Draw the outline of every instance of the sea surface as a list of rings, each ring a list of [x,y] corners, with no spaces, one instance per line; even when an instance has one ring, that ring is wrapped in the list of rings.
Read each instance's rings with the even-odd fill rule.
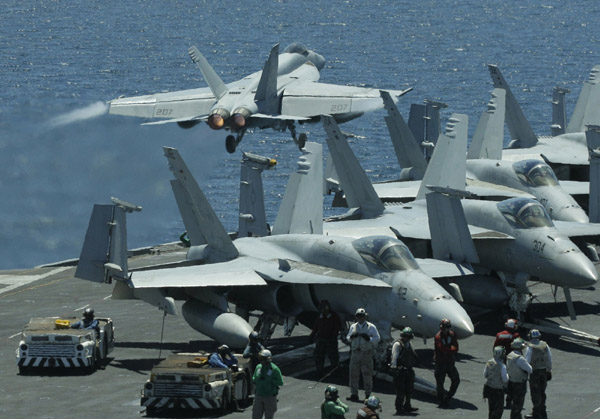
[[[207,86],[186,53],[189,46],[196,45],[226,83],[261,69],[272,45],[299,42],[326,57],[327,63],[321,74],[321,82],[395,89],[414,88],[399,101],[399,109],[407,117],[410,104],[432,99],[448,104],[442,115],[444,124],[452,112],[468,114],[471,134],[490,97],[491,83],[486,64],[498,64],[536,133],[550,134],[552,88],[556,85],[568,87],[567,110],[571,113],[582,85],[594,65],[600,64],[600,2],[550,1],[421,0],[417,1],[207,1],[32,1],[0,0],[0,269],[23,268],[79,256],[93,203],[108,203],[112,195],[145,207],[128,218],[129,248],[175,241],[184,229],[168,183],[171,177],[161,146],[178,147],[229,232],[237,229],[239,168],[242,150],[277,158],[277,168],[264,174],[268,219],[273,222],[289,173],[295,169],[299,152],[288,134],[267,130],[248,133],[234,155],[225,152],[223,132],[212,132],[205,124],[185,131],[174,125],[142,126],[139,119],[106,115],[106,101],[122,95],[129,96]],[[343,125],[342,130],[361,136],[351,139],[352,146],[373,181],[393,179],[399,170],[380,110]],[[320,125],[303,126],[310,140],[324,143],[324,133]]]

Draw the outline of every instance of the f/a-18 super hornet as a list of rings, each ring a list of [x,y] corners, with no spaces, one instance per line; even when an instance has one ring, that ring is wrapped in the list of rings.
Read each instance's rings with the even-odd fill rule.
[[[464,198],[461,202],[478,258],[475,272],[487,272],[498,276],[508,283],[513,283],[521,297],[526,295],[526,280],[538,280],[564,288],[569,300],[569,288],[585,288],[596,284],[598,275],[593,264],[564,232],[575,236],[598,233],[598,224],[564,223],[557,229],[543,206],[537,201],[527,198],[514,198],[500,202],[482,201]],[[431,257],[431,239],[433,234],[441,233],[450,238],[462,233],[453,231],[454,225],[445,221],[451,214],[448,210],[431,214],[425,199],[430,187],[439,187],[454,190],[464,190],[466,170],[465,159],[467,140],[467,116],[453,113],[446,131],[438,140],[415,201],[405,205],[383,205],[349,147],[345,137],[331,119],[324,119],[328,143],[350,210],[347,215],[333,219],[324,224],[324,230],[330,234],[358,237],[369,234],[391,234],[390,226],[396,236],[405,242],[417,257]]]
[[[316,313],[320,300],[328,300],[332,308],[344,317],[352,316],[358,307],[365,308],[384,336],[389,335],[391,326],[411,326],[420,336],[431,337],[438,331],[440,318],[450,318],[460,338],[465,338],[473,334],[473,325],[467,314],[454,298],[421,270],[407,248],[398,239],[387,237],[363,237],[359,239],[299,233],[322,233],[322,211],[295,211],[307,198],[302,180],[314,169],[322,179],[322,165],[320,149],[313,153],[317,144],[307,143],[304,156],[286,191],[291,190],[296,197],[282,206],[285,214],[277,217],[274,229],[291,233],[261,237],[245,237],[231,240],[176,149],[164,148],[174,178],[171,183],[190,242],[190,247],[184,260],[133,269],[127,267],[125,213],[137,207],[117,200],[113,205],[95,205],[75,277],[101,282],[116,281],[112,298],[141,299],[172,314],[176,313],[175,299],[184,300],[182,314],[191,327],[216,340],[235,347],[244,346],[252,329],[248,321],[248,312],[258,309],[266,315],[288,317],[300,316],[304,313]],[[228,302],[236,304],[236,313],[228,311]]]
[[[502,146],[504,127],[505,89],[494,89],[488,108],[481,116],[467,155],[466,168],[466,191],[475,194],[481,199],[498,201],[503,199],[516,197],[535,198],[543,205],[554,220],[571,221],[585,223],[589,221],[587,214],[576,201],[563,187],[552,170],[544,161],[532,159],[511,161],[502,159]],[[427,162],[414,136],[394,103],[386,92],[381,92],[385,107],[388,112],[386,120],[399,164],[403,167],[399,180],[374,184],[375,190],[383,202],[406,202],[414,200],[421,185],[421,180],[401,180],[407,178],[412,179],[421,178],[427,166]],[[439,122],[431,121],[435,127]],[[427,124],[433,119],[428,117]],[[410,176],[402,175],[409,172]]]
[[[175,122],[185,129],[204,121],[214,130],[226,129],[234,134],[226,137],[227,152],[233,153],[247,130],[255,128],[271,128],[281,131],[289,129],[294,140],[301,148],[306,139],[305,133],[297,137],[294,123],[317,122],[322,114],[333,115],[339,123],[354,119],[365,113],[382,107],[378,89],[328,84],[318,82],[325,60],[322,56],[298,43],[292,43],[279,56],[279,43],[273,47],[262,71],[251,74],[235,82],[225,84],[195,46],[189,49],[190,56],[200,69],[209,87],[133,97],[118,98],[109,102],[109,113],[127,116],[133,116],[160,120],[149,124]],[[396,99],[411,89],[389,91]]]
[[[564,96],[568,89],[556,88],[553,95],[553,113],[552,136],[536,136],[498,67],[494,65],[489,65],[490,74],[494,84],[494,88],[506,89],[506,123],[509,129],[512,141],[503,153],[503,158],[507,160],[519,160],[531,158],[545,160],[555,171],[559,179],[585,181],[589,180],[589,168],[588,155],[585,134],[585,126],[589,124],[600,125],[600,86],[598,76],[600,66],[596,66],[592,69],[589,79],[585,81],[572,116],[567,126]]]

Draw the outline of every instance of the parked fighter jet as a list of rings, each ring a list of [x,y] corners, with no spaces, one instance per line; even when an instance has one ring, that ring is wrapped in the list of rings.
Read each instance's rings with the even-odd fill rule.
[[[553,100],[553,122],[552,137],[544,136],[537,136],[533,131],[498,67],[494,65],[489,65],[489,69],[495,88],[501,88],[506,90],[506,121],[512,140],[508,148],[503,153],[503,158],[507,160],[519,160],[531,158],[544,160],[554,169],[559,179],[587,181],[589,177],[589,167],[584,129],[586,124],[600,124],[600,86],[598,78],[600,66],[596,66],[592,69],[589,80],[585,81],[573,114],[565,130],[565,108],[564,99],[565,89],[555,89]]]
[[[499,200],[516,197],[535,198],[543,205],[554,220],[571,221],[585,223],[589,222],[587,214],[569,193],[562,187],[551,168],[544,161],[532,159],[512,161],[502,159],[502,145],[504,134],[505,89],[494,89],[488,108],[481,116],[467,154],[466,169],[466,191],[476,194],[480,198],[490,200]],[[386,119],[399,163],[403,169],[399,179],[407,178],[406,173],[415,174],[414,168],[418,168],[417,173],[423,172],[427,162],[417,146],[417,142],[403,119],[396,106],[386,92],[381,92],[385,107],[388,112]],[[415,198],[421,184],[420,180],[408,180],[406,181],[390,181],[374,185],[377,194],[385,202],[407,202]]]
[[[213,130],[226,129],[237,135],[227,135],[226,146],[228,152],[233,153],[247,130],[254,128],[271,128],[281,131],[289,129],[294,140],[302,148],[307,136],[303,133],[297,140],[294,122],[317,122],[322,114],[333,115],[338,122],[345,122],[358,117],[365,113],[382,107],[378,89],[336,85],[319,83],[320,71],[324,66],[326,59],[296,42],[286,48],[283,54],[279,55],[279,44],[274,46],[262,70],[226,85],[209,64],[196,47],[190,47],[189,53],[193,61],[198,65],[209,87],[189,90],[116,99],[109,102],[109,114],[159,119],[155,124],[174,122],[187,129],[204,120]],[[408,90],[390,91],[396,98],[406,93]]]
[[[479,267],[488,272],[492,271],[506,281],[515,283],[522,293],[526,289],[526,279],[540,280],[564,288],[569,300],[568,288],[583,288],[595,284],[598,276],[593,264],[566,235],[558,231],[542,205],[536,201],[525,198],[516,198],[497,203],[484,201],[462,200],[462,204],[479,259]],[[385,206],[381,203],[368,179],[349,148],[345,138],[332,119],[324,118],[324,126],[327,132],[327,139],[350,209],[349,215],[334,219],[324,225],[324,230],[330,234],[358,237],[369,234],[386,234],[389,227],[393,227],[395,235],[407,243],[414,254],[423,257],[430,256],[429,243],[432,233],[432,222],[436,222],[435,228],[449,229],[454,228],[443,221],[447,215],[440,213],[428,216],[425,200],[428,185],[464,189],[466,169],[464,156],[467,142],[467,116],[453,114],[445,134],[438,141],[415,201],[407,205]],[[567,230],[575,224],[598,234],[597,225],[568,223]],[[582,232],[569,231],[569,234],[585,234]],[[447,237],[455,233],[448,231]]]
[[[313,212],[307,211],[303,222],[287,226],[290,233],[259,238],[247,237],[231,241],[176,149],[164,148],[174,178],[171,183],[191,244],[186,259],[175,263],[160,264],[133,271],[127,267],[125,212],[137,208],[118,200],[112,205],[95,205],[75,277],[101,282],[116,281],[113,298],[139,298],[172,314],[176,313],[174,299],[186,300],[182,307],[183,316],[193,328],[218,341],[237,347],[244,346],[252,329],[247,320],[248,311],[256,309],[268,314],[283,317],[296,316],[305,312],[316,312],[320,300],[327,299],[334,310],[344,316],[351,316],[358,306],[365,308],[384,336],[389,335],[390,326],[410,326],[419,335],[431,338],[439,329],[439,319],[445,317],[451,320],[459,336],[464,339],[473,333],[473,325],[465,311],[449,294],[422,271],[404,244],[391,237],[364,237],[357,240],[345,237],[324,236],[320,234],[293,234],[297,230],[303,232],[308,228],[316,233],[322,231],[322,217],[311,219]],[[299,185],[310,170],[319,170],[319,179],[322,175],[321,153],[309,151],[320,145],[308,143],[305,157],[291,182],[293,194],[304,189]],[[236,303],[236,314],[228,311],[228,302]],[[296,204],[307,197],[297,195]],[[292,211],[293,204],[284,210]]]

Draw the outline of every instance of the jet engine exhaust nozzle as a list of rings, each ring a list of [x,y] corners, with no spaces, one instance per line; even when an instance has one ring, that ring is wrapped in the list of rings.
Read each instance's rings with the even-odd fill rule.
[[[207,122],[210,128],[214,130],[218,130],[224,127],[225,123],[225,120],[229,118],[229,112],[225,110],[221,109],[217,109],[208,117]]]

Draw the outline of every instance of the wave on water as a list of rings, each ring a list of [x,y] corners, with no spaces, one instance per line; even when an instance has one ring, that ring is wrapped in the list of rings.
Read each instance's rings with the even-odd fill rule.
[[[55,117],[47,121],[47,125],[51,128],[62,127],[60,126],[68,125],[73,123],[91,119],[101,116],[107,113],[108,109],[108,104],[100,101],[82,108],[65,113]]]

